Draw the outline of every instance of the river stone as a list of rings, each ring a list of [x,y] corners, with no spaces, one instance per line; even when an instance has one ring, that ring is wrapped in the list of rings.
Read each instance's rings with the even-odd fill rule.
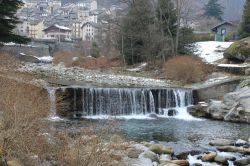
[[[171,162],[180,166],[189,166],[189,162],[186,160],[172,160]]]
[[[168,161],[173,159],[172,158],[171,155],[167,154],[161,154],[160,156],[160,160],[164,160],[162,161],[166,160]]]
[[[243,152],[243,148],[239,148],[234,146],[220,146],[222,147],[217,147],[218,150],[226,152]]]
[[[149,117],[151,118],[158,119],[159,117],[155,114],[150,114]]]
[[[249,164],[250,164],[250,157],[245,157],[247,158],[238,159],[233,163],[237,166],[245,166]]]
[[[167,147],[161,144],[152,144],[151,146],[150,144],[149,150],[157,154],[173,154],[173,149],[169,147]]]
[[[167,164],[164,163],[159,165],[160,166],[180,166],[178,164],[170,163],[165,163]]]
[[[208,143],[212,146],[226,146],[233,145],[233,141],[225,139],[215,139],[217,140],[213,140]]]
[[[174,109],[169,109],[168,112],[168,116],[175,116],[177,113],[178,112]]]
[[[151,151],[146,151],[142,153],[139,155],[139,158],[147,158],[151,160],[153,162],[157,161],[158,163],[158,158],[157,154]]]
[[[127,153],[129,158],[138,158],[139,156],[143,151],[144,150],[133,148],[129,148],[128,150],[127,148]]]
[[[247,144],[247,141],[240,139],[239,139],[235,142],[235,146],[242,146]]]
[[[218,163],[223,164],[223,165],[228,163],[228,160],[235,160],[235,158],[222,156],[218,155],[214,158],[214,161]]]
[[[214,160],[217,155],[217,153],[215,152],[210,152],[201,156],[203,157],[201,159],[203,160],[201,161],[208,162],[214,161]]]
[[[208,113],[206,112],[208,105],[205,106],[205,103],[204,105],[199,103],[199,104],[191,106],[189,106],[188,105],[187,110],[192,116],[199,117],[207,117],[208,115]]]

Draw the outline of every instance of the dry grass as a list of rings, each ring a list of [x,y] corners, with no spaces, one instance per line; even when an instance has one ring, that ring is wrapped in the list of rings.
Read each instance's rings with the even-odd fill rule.
[[[117,123],[112,121],[112,123],[104,125],[98,125],[86,124],[87,127],[84,128],[74,136],[66,131],[49,130],[51,129],[48,125],[53,125],[44,120],[48,116],[49,104],[47,90],[22,81],[18,81],[18,79],[12,79],[5,77],[16,68],[19,63],[10,57],[0,55],[0,58],[6,58],[6,62],[0,62],[0,68],[6,68],[7,72],[3,72],[0,76],[0,156],[4,155],[7,160],[16,159],[20,161],[24,165],[30,166],[40,165],[46,161],[53,165],[68,166],[93,166],[112,165],[116,166],[121,164],[121,160],[122,152],[127,148],[128,144],[123,141],[119,136],[112,136],[115,127]],[[32,76],[28,75],[26,80],[30,80]],[[23,73],[22,78],[26,77]],[[36,155],[35,159],[31,157]]]
[[[165,71],[166,75],[167,78],[172,80],[179,81],[184,84],[191,83],[193,83],[201,81],[205,79],[209,72],[209,68],[200,58],[192,56],[177,56],[167,61],[164,65],[163,70]]]
[[[53,62],[54,64],[65,63],[63,64],[67,67],[79,67],[89,69],[108,68],[113,67],[117,67],[122,66],[123,63],[120,57],[116,56],[111,56],[107,57],[101,56],[97,58],[83,56],[76,52],[71,52],[65,51],[63,52],[57,52],[54,54],[54,58]]]

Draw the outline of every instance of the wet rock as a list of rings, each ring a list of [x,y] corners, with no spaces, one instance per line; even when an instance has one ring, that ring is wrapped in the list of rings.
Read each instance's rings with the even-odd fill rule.
[[[171,155],[163,154],[162,154],[159,159],[159,162],[162,163],[167,163],[172,160],[172,159]]]
[[[180,166],[189,166],[189,162],[186,160],[172,160],[171,162]]]
[[[160,166],[180,166],[178,164],[170,163],[167,163],[163,164],[158,165]]]
[[[235,165],[238,166],[245,166],[249,164],[250,164],[250,157],[246,157],[246,158],[239,159],[234,162]]]
[[[155,114],[150,114],[149,117],[151,118],[158,119],[159,117]]]
[[[225,139],[215,139],[217,140],[213,140],[208,143],[212,146],[226,146],[233,145],[233,141]]]
[[[235,142],[235,146],[242,146],[247,144],[247,141],[240,139],[239,139]]]
[[[193,106],[189,106],[187,109],[187,110],[192,116],[199,117],[207,117],[209,116],[207,112],[206,111],[208,107],[208,104],[206,103],[200,103],[198,104]]]
[[[172,159],[171,155],[167,154],[163,154],[161,155],[160,156],[160,160],[172,160]]]
[[[127,150],[127,154],[129,158],[138,158],[139,156],[143,151],[144,150],[134,148],[130,148],[128,149]]]
[[[168,112],[168,116],[173,116],[177,115],[177,111],[174,109],[169,109]]]
[[[220,146],[222,147],[217,147],[218,150],[225,152],[237,152],[241,151],[242,153],[243,148],[241,149],[237,147],[233,146]]]
[[[149,150],[157,154],[173,154],[173,149],[169,147],[167,147],[161,144],[152,144],[151,146],[150,144]]]
[[[157,154],[151,151],[146,151],[142,153],[139,155],[139,158],[147,158],[154,162],[154,161],[158,161],[158,157]]]
[[[228,163],[228,159],[225,157],[218,155],[214,158],[214,161],[218,163],[223,164],[223,165]]]
[[[192,165],[194,166],[201,166],[203,165],[199,163],[195,163],[195,164]]]
[[[214,161],[214,160],[217,155],[217,153],[215,152],[209,152],[209,153],[202,155],[201,160],[205,162],[209,162]]]

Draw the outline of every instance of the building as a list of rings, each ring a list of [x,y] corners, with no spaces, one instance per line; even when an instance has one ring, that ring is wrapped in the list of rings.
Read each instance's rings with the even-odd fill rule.
[[[223,22],[217,25],[211,29],[214,34],[215,41],[225,41],[226,39],[226,37],[228,37],[233,40],[237,39],[236,38],[236,34],[234,32],[236,31],[236,27],[233,23],[229,22],[225,22],[227,21]]]
[[[100,25],[96,23],[92,22],[87,22],[85,23],[81,26],[81,30],[82,34],[81,32],[82,40],[85,41],[94,41],[97,34],[100,28]]]
[[[45,34],[44,35],[44,39],[50,39],[60,41],[58,42],[65,41],[71,41],[71,29],[67,27],[58,25],[57,24],[53,24],[55,25],[50,26],[43,30]]]
[[[35,39],[39,39],[43,38],[44,34],[43,30],[44,28],[43,20],[30,20],[27,22],[27,26],[26,31],[28,37]]]

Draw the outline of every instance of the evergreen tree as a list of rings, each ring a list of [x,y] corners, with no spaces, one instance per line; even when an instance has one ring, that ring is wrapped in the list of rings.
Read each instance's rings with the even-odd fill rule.
[[[13,42],[21,44],[23,43],[27,43],[29,40],[28,38],[17,35],[13,33],[13,31],[18,23],[19,23],[17,16],[16,18],[16,13],[19,8],[23,5],[23,2],[19,0],[11,0],[13,1],[7,0],[2,0],[0,3],[0,44],[6,43],[9,42]]]
[[[119,38],[121,39],[120,43],[120,47],[121,51],[123,54],[127,63],[129,64],[133,64],[141,62],[145,60],[146,60],[146,58],[150,56],[150,51],[148,50],[150,43],[151,40],[150,35],[150,26],[153,23],[152,8],[150,1],[151,0],[137,0],[132,2],[130,6],[129,12],[122,21],[122,36]]]
[[[221,21],[223,20],[222,17],[223,13],[222,9],[223,11],[223,6],[217,1],[219,0],[208,0],[210,1],[206,4],[204,10],[205,8],[205,12],[204,14],[209,17],[213,17]]]
[[[239,32],[239,37],[242,38],[249,37],[250,35],[250,0],[246,0],[244,8],[243,16],[242,21]]]

